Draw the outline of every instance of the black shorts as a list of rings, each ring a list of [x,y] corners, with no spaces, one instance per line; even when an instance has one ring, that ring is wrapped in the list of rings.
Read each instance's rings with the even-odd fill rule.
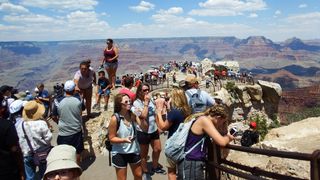
[[[84,146],[83,137],[82,131],[81,131],[77,133],[69,136],[61,136],[59,135],[57,139],[57,143],[58,145],[63,144],[71,145],[71,146],[75,147],[77,154],[79,154],[84,150]]]
[[[140,156],[141,155],[132,153],[128,154],[120,154],[116,153],[118,154],[112,155],[112,165],[117,168],[126,168],[128,163],[131,164],[136,164],[140,162],[141,160]]]
[[[158,130],[154,132],[149,134],[150,133],[148,133],[137,131],[137,139],[139,144],[146,144],[144,145],[150,144],[151,141],[154,140],[160,139]]]

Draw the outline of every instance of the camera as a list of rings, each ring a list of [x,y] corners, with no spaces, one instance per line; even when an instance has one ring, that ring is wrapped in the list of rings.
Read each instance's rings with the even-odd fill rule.
[[[238,132],[237,128],[233,127],[232,127],[229,132],[231,132],[229,133],[233,136],[237,136]]]
[[[59,97],[64,95],[64,85],[62,82],[61,84],[57,83],[54,87],[53,85],[54,92],[54,96],[56,97]]]

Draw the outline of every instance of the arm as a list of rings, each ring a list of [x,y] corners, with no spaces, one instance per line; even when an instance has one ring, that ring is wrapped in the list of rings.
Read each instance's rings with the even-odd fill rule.
[[[168,120],[164,121],[162,117],[162,112],[161,110],[157,110],[156,115],[156,121],[158,128],[162,130],[162,131],[166,131],[167,130],[172,126],[172,122]]]
[[[205,133],[209,135],[218,145],[223,147],[227,145],[229,142],[233,140],[233,136],[229,134],[222,136],[217,130],[210,119],[205,117],[201,119],[200,120],[200,125]]]
[[[132,118],[133,116],[133,119],[132,120],[136,122],[144,132],[147,132],[148,130],[149,125],[148,124],[146,121],[146,120],[141,119],[137,116],[133,114]]]
[[[111,118],[110,123],[108,128],[109,132],[109,138],[111,143],[131,143],[130,139],[128,137],[126,138],[121,138],[117,137],[117,120],[114,114]]]
[[[148,95],[146,95],[144,99],[144,101],[142,101],[143,105],[142,113],[141,114],[139,118],[143,119],[147,119],[148,115],[149,106],[148,108],[150,101],[150,96]]]
[[[79,79],[74,79],[75,85],[76,83],[75,91],[80,92],[80,89],[78,85],[79,81]]]

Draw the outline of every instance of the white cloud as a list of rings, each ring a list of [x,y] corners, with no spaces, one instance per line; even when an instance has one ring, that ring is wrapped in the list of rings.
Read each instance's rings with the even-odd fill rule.
[[[128,8],[136,12],[147,12],[153,9],[154,9],[155,5],[149,2],[143,1],[141,1],[139,5],[135,6],[131,6]]]
[[[309,6],[306,4],[301,4],[297,7],[301,8],[305,8]]]
[[[205,2],[200,2],[199,5],[201,9],[194,9],[189,12],[190,15],[205,16],[231,16],[242,15],[244,11],[245,12],[255,11],[264,10],[266,9],[267,5],[263,0],[208,0]]]
[[[28,15],[5,15],[3,18],[3,20],[10,23],[21,24],[25,24],[27,25],[31,23],[53,23],[54,19],[48,16],[42,15],[30,14],[26,14]]]
[[[275,18],[279,17],[282,13],[280,10],[276,10],[273,16]]]
[[[312,24],[317,26],[319,31],[320,25],[320,12],[310,12],[312,13],[300,14],[296,15],[292,15],[286,18],[286,22],[294,24]]]
[[[96,0],[22,0],[21,4],[27,6],[42,8],[47,9],[45,8],[60,10],[75,10],[79,9],[84,10],[92,10],[98,3],[98,1]]]
[[[27,13],[30,11],[24,7],[19,5],[15,5],[10,3],[1,3],[0,6],[0,11],[6,12],[9,13]]]
[[[259,16],[255,13],[252,13],[247,17],[252,18],[257,18]]]

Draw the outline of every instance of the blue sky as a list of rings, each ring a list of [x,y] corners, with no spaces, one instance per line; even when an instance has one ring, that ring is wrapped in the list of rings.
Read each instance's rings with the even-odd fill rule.
[[[297,37],[303,39],[320,39],[320,0],[160,0],[147,0],[143,1],[133,0],[20,0],[0,0],[0,41],[20,41],[24,40],[33,41],[69,40],[88,39],[123,38],[173,37],[206,36],[235,36],[239,38],[262,35],[275,41],[282,41],[292,37]]]

